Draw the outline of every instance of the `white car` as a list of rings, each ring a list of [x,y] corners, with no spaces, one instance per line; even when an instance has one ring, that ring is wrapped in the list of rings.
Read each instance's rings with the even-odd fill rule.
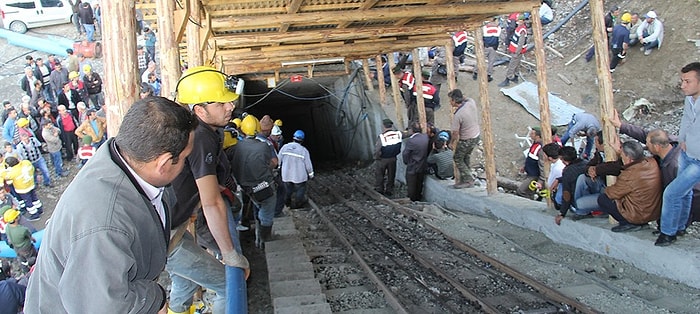
[[[71,23],[72,9],[67,0],[0,0],[0,15],[4,28],[20,33],[25,33],[28,29],[38,27],[67,23]]]

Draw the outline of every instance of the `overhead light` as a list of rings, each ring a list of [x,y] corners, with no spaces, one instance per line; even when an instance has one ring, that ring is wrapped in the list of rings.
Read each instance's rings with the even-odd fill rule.
[[[339,58],[335,58],[315,59],[309,60],[295,61],[291,61],[281,62],[282,67],[283,66],[301,65],[312,64],[320,64],[337,63],[341,63],[345,61],[345,57],[341,57]]]

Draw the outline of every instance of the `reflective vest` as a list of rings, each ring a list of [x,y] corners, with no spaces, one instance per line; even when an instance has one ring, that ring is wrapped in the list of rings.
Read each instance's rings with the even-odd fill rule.
[[[501,34],[501,28],[497,25],[493,25],[489,24],[482,27],[483,35],[483,40],[485,48],[491,47],[498,50],[499,41]]]
[[[404,72],[400,82],[402,87],[405,86],[407,87],[407,90],[413,90],[414,88],[415,82],[415,78],[413,74],[409,72]],[[400,89],[403,91],[403,88]]]
[[[456,33],[452,36],[452,37],[455,47],[456,47],[466,42],[467,42],[467,32],[465,31],[461,31]]]
[[[432,100],[433,99],[436,92],[436,88],[431,84],[428,82],[423,82],[422,90],[424,99]],[[418,94],[414,87],[413,91],[413,95],[415,96],[419,95]]]
[[[517,53],[518,45],[519,40],[521,36],[523,36],[527,37],[527,28],[523,25],[521,25],[516,28],[514,33],[512,37],[510,39],[510,43],[508,48],[509,52],[513,53]],[[523,54],[526,52],[526,45],[524,45],[521,49],[520,53]]]
[[[397,156],[401,151],[402,139],[402,134],[400,131],[390,130],[379,135],[381,145],[380,154],[380,158],[393,158]]]

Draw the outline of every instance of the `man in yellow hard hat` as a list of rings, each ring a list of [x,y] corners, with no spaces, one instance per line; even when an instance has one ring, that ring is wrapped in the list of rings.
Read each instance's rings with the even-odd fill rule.
[[[237,235],[229,232],[230,211],[223,199],[220,186],[235,192],[237,186],[231,175],[230,165],[221,145],[222,130],[229,122],[240,92],[242,81],[206,66],[197,66],[189,69],[183,73],[176,87],[176,99],[180,104],[188,105],[199,122],[195,134],[194,147],[181,174],[173,182],[179,204],[178,209],[173,212],[171,251],[166,269],[170,274],[172,285],[170,293],[169,313],[182,313],[189,310],[196,287],[202,286],[217,293],[213,300],[213,313],[224,313],[226,309],[226,278],[224,266],[213,256],[203,249],[185,229],[191,216],[196,215],[201,211],[206,219],[206,225],[202,223],[203,219],[197,219],[197,234],[204,232],[214,240],[203,243],[208,248],[220,254],[225,265],[241,269],[241,282],[244,288],[249,269],[248,261],[241,253]],[[231,313],[241,309],[229,309]],[[241,293],[245,294],[245,287]]]
[[[16,252],[18,260],[22,266],[22,268],[25,273],[36,263],[37,251],[33,244],[35,241],[29,229],[19,223],[20,212],[14,208],[8,210],[4,213],[3,218],[7,224],[6,228],[7,242]]]
[[[630,41],[630,37],[629,24],[631,21],[631,14],[626,12],[621,16],[620,20],[620,24],[615,25],[612,31],[610,43],[612,53],[612,57],[610,63],[610,71],[611,73],[615,71],[616,67],[621,60],[625,58]]]

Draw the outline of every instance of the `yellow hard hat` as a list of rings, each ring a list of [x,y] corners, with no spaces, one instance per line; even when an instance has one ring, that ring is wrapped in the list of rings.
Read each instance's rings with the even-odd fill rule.
[[[226,149],[237,144],[238,140],[231,132],[224,132],[223,147],[225,149]]]
[[[282,127],[283,125],[283,123],[281,119],[278,119],[274,121],[274,125],[279,126],[277,127]]]
[[[75,78],[79,77],[79,76],[78,72],[74,71],[71,71],[68,76],[71,80]]]
[[[17,210],[13,208],[8,210],[4,213],[3,218],[4,219],[6,223],[11,223],[15,221],[20,214],[21,213]]]
[[[631,15],[628,11],[621,16],[621,21],[624,23],[630,23],[631,21]]]
[[[83,67],[83,72],[90,72],[92,68],[91,69],[91,65],[87,64],[86,63]]]
[[[211,67],[205,66],[198,66],[186,70],[176,85],[177,101],[183,104],[197,104],[213,102],[225,103],[235,101],[240,96],[235,91],[239,88],[236,84],[242,84],[243,81],[224,74]]]
[[[25,126],[29,125],[29,120],[26,118],[20,118],[16,121],[16,125],[19,127],[27,127]]]
[[[240,118],[236,118],[231,121],[234,125],[235,123],[236,128],[240,128],[241,124],[241,120],[242,121]]]
[[[249,114],[250,115],[245,116],[241,122],[240,128],[243,133],[247,136],[254,136],[258,131],[259,133],[259,128],[260,128],[258,119],[254,116]]]

